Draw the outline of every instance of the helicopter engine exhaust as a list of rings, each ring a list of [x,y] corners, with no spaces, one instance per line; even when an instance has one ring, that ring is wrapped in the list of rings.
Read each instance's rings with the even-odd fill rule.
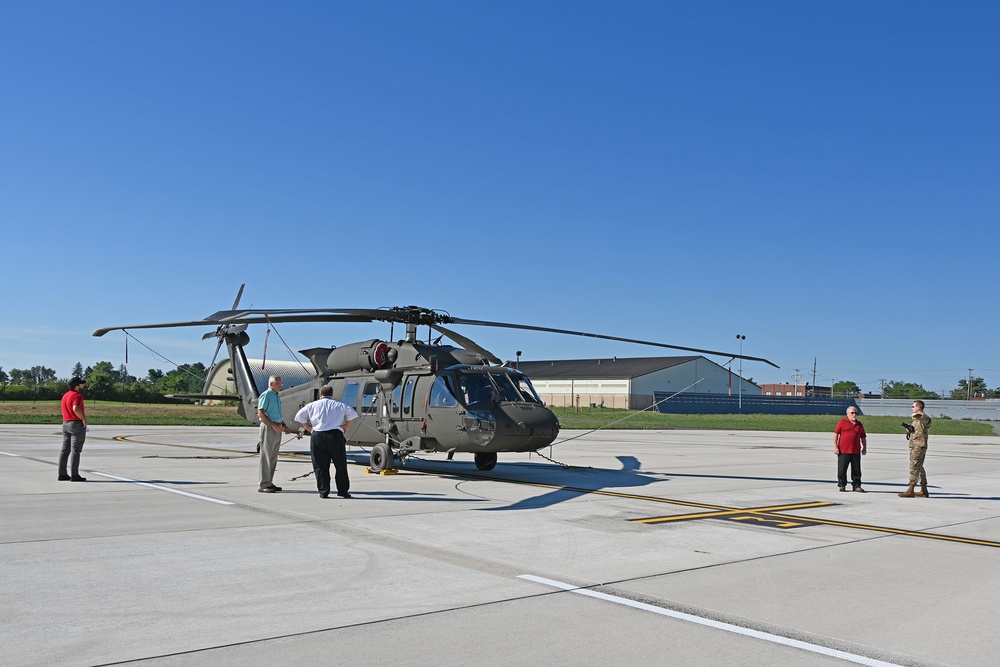
[[[373,371],[382,369],[391,365],[395,360],[397,352],[386,343],[376,339],[356,343],[333,349],[327,357],[325,366],[331,373],[348,373],[361,370],[366,371]]]

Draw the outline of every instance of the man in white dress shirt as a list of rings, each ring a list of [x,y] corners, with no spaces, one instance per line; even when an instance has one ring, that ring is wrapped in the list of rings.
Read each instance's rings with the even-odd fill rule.
[[[305,429],[311,433],[310,442],[311,457],[320,498],[328,498],[330,491],[330,464],[332,459],[335,469],[335,482],[338,496],[342,498],[351,498],[349,491],[350,482],[347,469],[346,446],[346,439],[345,435],[358,415],[354,408],[333,398],[333,388],[329,385],[323,385],[320,390],[320,399],[307,404],[296,413],[295,421],[304,425]]]

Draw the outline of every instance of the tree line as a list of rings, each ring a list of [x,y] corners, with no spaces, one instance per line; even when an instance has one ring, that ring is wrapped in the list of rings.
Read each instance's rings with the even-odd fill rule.
[[[881,395],[885,398],[914,399],[946,399],[959,400],[1000,398],[1000,387],[990,390],[982,377],[970,378],[964,378],[959,380],[956,388],[945,394],[927,390],[921,384],[897,381],[888,381],[883,387]],[[834,384],[831,389],[833,396],[857,396],[862,393],[858,385],[852,381],[839,381]]]
[[[92,366],[84,367],[79,361],[74,365],[68,378],[58,378],[55,370],[42,366],[35,366],[29,369],[12,369],[8,372],[0,366],[0,400],[57,400],[67,391],[69,378],[74,376],[82,378],[86,383],[85,394],[88,399],[148,403],[175,402],[179,400],[165,398],[169,394],[201,394],[208,371],[203,363],[183,364],[168,372],[157,369],[149,369],[145,377],[139,378],[130,374],[123,363],[116,368],[110,361],[101,361]]]

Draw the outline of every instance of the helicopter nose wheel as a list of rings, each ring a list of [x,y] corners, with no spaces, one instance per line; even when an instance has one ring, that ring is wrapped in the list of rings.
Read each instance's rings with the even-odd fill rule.
[[[493,470],[497,462],[497,454],[495,453],[476,453],[474,457],[477,469],[484,471]]]
[[[370,455],[370,471],[377,473],[392,469],[393,463],[393,456],[391,448],[386,443],[378,443],[373,448]]]

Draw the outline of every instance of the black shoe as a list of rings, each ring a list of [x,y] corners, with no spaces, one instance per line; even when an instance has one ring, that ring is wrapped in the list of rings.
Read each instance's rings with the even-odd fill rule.
[[[844,486],[840,486],[838,487],[840,492],[846,492],[846,487]]]
[[[264,493],[274,493],[278,491],[277,487],[271,486],[267,487],[260,487],[257,492]]]
[[[77,476],[73,476],[68,479],[73,482],[87,482],[86,478],[78,475]]]
[[[349,499],[353,497],[348,493],[346,492],[344,493],[338,493],[337,495],[342,498],[345,499]]]
[[[68,475],[64,474],[60,474],[58,477],[58,481],[70,481],[71,477]]]
[[[324,491],[319,493],[319,496],[324,499],[328,498],[329,494],[329,492],[328,491]]]

